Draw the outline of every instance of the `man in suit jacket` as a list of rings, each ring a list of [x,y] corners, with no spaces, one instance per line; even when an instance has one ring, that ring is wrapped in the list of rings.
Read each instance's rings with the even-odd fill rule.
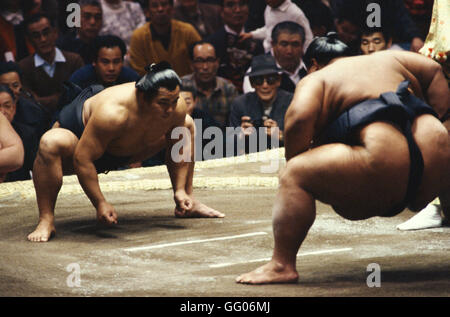
[[[35,14],[24,22],[27,36],[35,49],[36,53],[23,59],[19,63],[20,67],[23,71],[23,83],[26,88],[31,91],[37,101],[53,113],[60,106],[58,102],[63,90],[63,82],[69,79],[73,72],[83,66],[83,60],[78,54],[62,51],[56,47],[57,32],[54,22],[47,16],[43,14]]]
[[[229,80],[233,83],[240,93],[242,94],[243,78],[247,70],[250,66],[253,57],[264,53],[264,49],[261,41],[253,39],[240,40],[240,35],[246,32],[245,25],[249,15],[249,9],[248,0],[241,1],[231,0],[223,0],[221,15],[225,25],[207,39],[216,48],[217,56],[220,60],[220,65],[218,71],[218,75]]]

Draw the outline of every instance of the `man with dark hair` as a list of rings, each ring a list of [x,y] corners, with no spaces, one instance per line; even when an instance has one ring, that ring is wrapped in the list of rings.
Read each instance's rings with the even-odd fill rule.
[[[232,102],[237,97],[238,92],[234,85],[226,79],[217,75],[219,63],[214,46],[210,43],[206,41],[200,41],[195,43],[191,47],[190,52],[193,72],[182,77],[182,85],[186,87],[194,87],[197,92],[197,98],[196,107],[200,109],[210,117],[214,119],[216,126],[224,130],[227,124]]]
[[[191,71],[191,64],[188,53],[190,46],[194,43],[201,40],[201,37],[192,25],[173,19],[173,0],[148,0],[148,12],[150,21],[134,31],[130,43],[129,49],[130,59],[129,58],[130,65],[139,75],[143,75],[145,66],[155,62],[168,61],[179,76],[183,76],[187,74]]]
[[[303,60],[308,69],[308,73],[314,72],[322,68],[328,64],[332,60],[339,57],[347,56],[351,56],[351,49],[344,43],[338,39],[339,35],[335,32],[331,32],[326,35],[328,36],[315,39],[311,44],[303,58]]]
[[[175,6],[174,17],[177,20],[192,24],[196,29],[200,35],[204,38],[216,32],[223,24],[222,19],[220,15],[221,8],[218,4],[203,3],[196,0],[179,0],[177,5]]]
[[[363,54],[370,54],[374,52],[387,49],[392,46],[392,39],[389,32],[385,29],[377,28],[367,28],[362,30],[360,40],[360,49]]]
[[[280,88],[293,93],[298,82],[306,75],[307,71],[302,59],[303,55],[303,46],[305,38],[305,32],[303,27],[295,22],[287,21],[277,24],[272,31],[272,48],[270,54],[274,56],[277,64],[283,71],[281,81]],[[243,90],[245,93],[253,91],[247,76],[244,78]]]
[[[254,284],[269,283],[295,283],[298,279],[296,264],[297,253],[315,219],[316,214],[315,199],[331,205],[338,214],[349,220],[362,220],[377,216],[386,217],[395,216],[406,208],[417,211],[423,208],[438,195],[445,213],[450,214],[450,143],[448,131],[444,124],[449,122],[450,93],[440,65],[432,60],[415,53],[396,51],[383,51],[368,55],[342,58],[346,53],[345,45],[333,36],[315,39],[305,55],[315,57],[313,50],[320,49],[323,58],[318,59],[318,66],[309,69],[310,74],[299,83],[292,102],[286,114],[285,133],[286,166],[280,176],[280,185],[273,211],[273,229],[275,241],[272,259],[268,264],[237,278],[237,282]]]
[[[124,57],[126,53],[126,47],[123,41],[117,36],[110,35],[108,36],[101,36],[96,39],[94,47],[94,60],[92,64],[86,65],[72,74],[69,80],[83,89],[96,84],[108,87],[138,80],[139,76],[134,70],[124,65]]]
[[[34,100],[32,95],[23,88],[22,83],[22,72],[18,64],[13,62],[0,62],[0,84],[6,85],[13,91],[16,102],[16,112],[14,118],[15,121],[32,127],[37,138],[39,140],[43,133],[49,129],[51,117],[48,111]]]
[[[154,155],[166,146],[166,163],[172,184],[176,206],[174,214],[178,217],[223,217],[223,214],[201,203],[193,197],[194,150],[194,124],[192,118],[186,114],[186,106],[184,100],[179,97],[179,88],[181,81],[175,72],[166,65],[160,64],[148,67],[148,73],[135,83],[128,83],[104,89],[94,86],[87,88],[67,106],[63,108],[54,127],[42,137],[33,171],[36,194],[39,211],[39,222],[37,228],[27,237],[31,242],[47,241],[55,231],[54,220],[54,210],[57,196],[62,184],[63,175],[75,173],[84,191],[96,209],[98,221],[108,224],[117,224],[117,214],[114,207],[106,200],[101,191],[97,174],[118,168],[131,163],[139,162]],[[181,153],[172,150],[173,145],[181,141],[185,142]],[[179,137],[173,137],[173,131],[183,131]],[[190,136],[182,136],[188,131]]]
[[[302,10],[290,0],[264,0],[267,4],[264,14],[265,25],[248,33],[242,34],[240,38],[244,39],[251,38],[263,40],[265,52],[269,52],[271,48],[272,40],[271,36],[273,28],[279,23],[286,21],[291,21],[297,23],[303,27],[305,33],[303,47],[304,52],[313,38],[313,35],[309,23],[309,22]]]
[[[214,46],[220,61],[220,65],[218,71],[218,75],[233,82],[233,83],[240,93],[242,93],[243,78],[246,71],[249,67],[253,57],[264,53],[264,49],[261,40],[248,39],[241,41],[239,36],[246,31],[245,26],[249,13],[248,0],[222,0],[221,14],[224,24],[218,31],[206,39]]]
[[[60,50],[55,44],[57,36],[57,30],[54,23],[50,18],[43,14],[36,14],[27,19],[24,23],[27,35],[36,51],[34,55],[25,58],[19,62],[20,67],[23,73],[23,83],[24,87],[31,91],[36,100],[52,113],[59,108],[59,99],[63,92],[63,82],[69,79],[70,75],[76,70],[83,66],[83,62],[80,56],[77,54]]]
[[[298,0],[292,2],[296,3],[300,7],[305,14],[309,21],[310,26],[314,37],[321,36],[325,36],[329,32],[331,32],[334,28],[334,19],[332,13],[331,8],[322,1],[318,0]]]
[[[358,32],[367,25],[367,19],[372,13],[368,8],[369,5],[378,5],[380,9],[376,11],[380,14],[380,27],[392,29],[393,43],[406,44],[407,48],[417,53],[424,43],[419,30],[410,15],[405,5],[405,0],[391,0],[387,1],[377,0],[334,0],[330,3],[337,21],[336,27],[341,39],[348,45],[355,46],[357,53],[358,39]]]
[[[89,64],[93,62],[94,58],[93,53],[93,46],[98,35],[102,27],[103,15],[101,4],[99,0],[82,0],[78,1],[81,10],[80,21],[80,28],[73,28],[57,40],[56,44],[60,49],[79,54],[82,57],[85,64]]]
[[[25,31],[22,23],[25,15],[23,1],[11,0],[4,0],[0,2],[0,61],[18,61],[24,58],[35,51],[34,50],[31,44],[27,39],[25,35]]]
[[[364,28],[361,32],[360,43],[360,49],[363,54],[370,54],[378,51],[385,50],[403,50],[399,45],[393,44],[392,39],[391,33],[385,28]]]

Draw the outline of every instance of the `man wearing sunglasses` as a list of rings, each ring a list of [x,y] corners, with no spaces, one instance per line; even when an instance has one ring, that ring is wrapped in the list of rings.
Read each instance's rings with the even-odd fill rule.
[[[255,91],[243,95],[236,98],[232,105],[230,117],[230,126],[243,128],[241,137],[247,137],[255,133],[260,136],[258,129],[263,128],[268,139],[266,144],[270,147],[276,146],[270,140],[278,139],[280,145],[283,141],[284,117],[288,107],[292,100],[293,94],[280,88],[282,70],[277,66],[273,56],[264,54],[253,58],[251,66],[251,71],[246,74],[250,77],[250,82]],[[267,148],[258,148],[259,152]],[[246,152],[252,151],[247,148]]]

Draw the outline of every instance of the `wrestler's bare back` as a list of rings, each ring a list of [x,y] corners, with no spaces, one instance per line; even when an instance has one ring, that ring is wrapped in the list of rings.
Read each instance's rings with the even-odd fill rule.
[[[109,116],[122,118],[117,126],[120,131],[119,135],[108,144],[106,150],[109,154],[120,156],[130,156],[132,162],[136,162],[141,161],[159,152],[166,142],[166,133],[172,128],[176,126],[183,126],[186,113],[186,107],[183,98],[176,98],[177,94],[167,95],[164,101],[170,103],[174,97],[177,103],[172,115],[168,116],[163,114],[163,110],[159,104],[144,104],[142,99],[138,103],[138,98],[135,87],[135,83],[128,83],[106,89],[85,101],[82,116],[85,127],[89,125],[90,121],[94,120],[98,117]],[[109,124],[116,124],[118,120],[111,120]]]
[[[347,210],[354,209],[344,216],[362,218],[376,215],[377,211],[399,202],[403,199],[406,189],[406,185],[409,174],[409,154],[406,140],[400,131],[390,123],[379,122],[371,124],[362,129],[356,137],[362,146],[369,150],[371,156],[367,156],[365,151],[342,145],[330,145],[320,146],[311,151],[305,152],[311,139],[317,139],[324,128],[340,114],[352,106],[367,99],[378,98],[380,94],[390,91],[396,91],[399,84],[406,79],[410,81],[410,91],[418,97],[426,100],[441,117],[445,114],[449,106],[449,95],[448,90],[435,91],[426,87],[439,84],[432,81],[437,69],[434,61],[414,53],[386,53],[382,52],[371,55],[337,59],[324,68],[309,75],[298,85],[292,104],[286,115],[286,127],[294,127],[296,121],[310,126],[310,131],[299,129],[292,134],[306,135],[302,141],[297,140],[297,146],[294,140],[286,143],[286,153],[288,160],[299,154],[313,162],[323,161],[324,171],[332,169],[333,159],[329,157],[334,152],[341,158],[334,163],[342,170],[342,174],[336,177],[336,184],[328,178],[329,188],[324,188],[319,184],[321,195],[318,199]],[[450,162],[450,141],[446,130],[439,120],[430,115],[422,115],[415,120],[412,129],[415,140],[421,151],[425,164],[422,183],[415,201],[411,204],[416,208],[423,208],[427,201],[431,200],[445,187],[449,188],[450,171],[448,167]],[[358,199],[354,188],[347,193],[336,190],[346,175],[363,181],[358,185],[367,184],[366,188],[360,188],[361,192],[376,193],[378,195],[368,195],[359,199],[368,201],[373,200],[375,208],[366,215],[355,215],[362,206],[355,203]],[[371,174],[357,174],[358,170],[371,170]],[[347,197],[351,195],[356,199],[343,201],[341,197]],[[386,194],[384,202],[380,197],[385,190]],[[375,168],[372,164],[379,159]],[[315,122],[306,124],[307,120]]]

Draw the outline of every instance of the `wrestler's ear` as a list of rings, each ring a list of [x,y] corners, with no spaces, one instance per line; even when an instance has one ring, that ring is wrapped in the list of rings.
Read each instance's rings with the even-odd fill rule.
[[[312,58],[311,61],[311,65],[308,69],[308,74],[312,73],[320,69],[321,68],[319,64],[315,58]]]

